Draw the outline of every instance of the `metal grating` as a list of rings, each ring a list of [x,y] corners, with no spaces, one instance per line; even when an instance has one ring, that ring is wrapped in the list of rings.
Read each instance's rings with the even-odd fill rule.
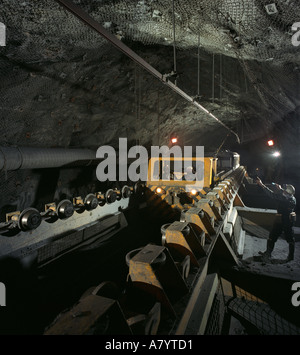
[[[233,316],[246,322],[251,326],[257,329],[257,333],[263,335],[300,335],[300,329],[280,316],[266,303],[257,297],[236,286],[236,297],[232,298],[227,304],[228,310]]]
[[[63,237],[62,238],[51,243],[45,245],[38,249],[38,258],[37,262],[40,263],[45,262],[52,259],[62,253],[65,252],[83,241],[83,230],[79,231]]]
[[[224,296],[221,284],[220,282],[213,301],[208,321],[205,331],[205,335],[218,335],[222,334],[223,324],[226,311],[226,308]]]

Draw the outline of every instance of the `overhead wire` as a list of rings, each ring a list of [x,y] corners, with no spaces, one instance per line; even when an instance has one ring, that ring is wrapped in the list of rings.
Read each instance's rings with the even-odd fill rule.
[[[175,5],[174,0],[172,0],[172,6],[173,24],[173,54],[174,60],[173,65],[173,69],[175,77],[175,84],[177,87],[177,75],[176,77],[177,72],[177,68],[176,47],[176,41],[175,18]]]
[[[140,137],[137,132],[141,132],[141,122],[140,118],[141,114],[141,81],[140,68],[135,63],[135,88],[134,92],[135,98],[136,122],[136,145],[140,145]]]
[[[222,93],[223,77],[223,72],[222,63],[223,61],[222,54],[220,54],[220,85],[219,83],[220,89],[220,103],[222,99]]]
[[[200,36],[200,32],[199,31],[198,38],[198,49],[197,56],[198,62],[197,60],[198,64],[197,62],[198,67],[197,74],[197,95],[199,99],[200,97],[200,40],[201,40]]]
[[[141,132],[141,99],[141,71],[139,67],[138,68],[138,118],[138,124],[139,132]],[[140,145],[140,136],[138,136],[138,145]]]
[[[160,109],[160,91],[158,88],[157,93],[157,138],[158,146],[160,146],[160,112],[159,107]]]
[[[215,90],[214,86],[215,82],[215,55],[213,52],[212,59],[212,103],[214,103],[215,94]]]

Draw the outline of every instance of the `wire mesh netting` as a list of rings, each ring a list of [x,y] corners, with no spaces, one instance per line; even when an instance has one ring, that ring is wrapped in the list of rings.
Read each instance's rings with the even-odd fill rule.
[[[299,20],[300,11],[296,1],[279,1],[272,3],[267,0],[215,0],[210,2],[203,0],[185,2],[174,0],[176,42],[177,48],[197,47],[199,34],[203,42],[203,46],[215,53],[226,51],[235,57],[238,48],[241,57],[245,59],[252,58],[259,60],[273,59],[286,61],[289,54],[291,58],[297,55],[297,50],[290,47],[291,25]],[[173,1],[166,1],[162,0],[152,1],[141,0],[137,1],[93,1],[84,0],[75,2],[92,16],[114,32],[119,33],[129,38],[138,40],[146,44],[173,43]]]
[[[258,334],[269,335],[300,335],[300,329],[293,324],[283,318],[279,315],[266,303],[257,297],[242,289],[236,286],[235,288],[236,292],[236,297],[227,302],[227,306],[232,315],[246,322],[247,324],[256,329]]]
[[[221,279],[213,300],[208,319],[205,331],[205,335],[244,334],[279,335],[300,335],[300,329],[294,324],[280,316],[269,304],[253,294],[233,284],[227,283],[225,280]]]
[[[224,295],[223,290],[221,286],[221,282],[220,282],[213,301],[210,313],[205,331],[205,335],[218,335],[222,334],[223,329],[223,325],[226,311],[226,307]]]

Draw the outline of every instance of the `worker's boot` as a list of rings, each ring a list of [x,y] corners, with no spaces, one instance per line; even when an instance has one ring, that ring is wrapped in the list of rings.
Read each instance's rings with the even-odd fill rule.
[[[289,243],[289,252],[286,262],[288,262],[294,260],[294,258],[295,244],[293,243]]]
[[[274,248],[275,244],[272,240],[268,239],[267,242],[267,250],[264,252],[259,252],[260,255],[262,255],[263,259],[269,259],[271,258],[271,254]]]

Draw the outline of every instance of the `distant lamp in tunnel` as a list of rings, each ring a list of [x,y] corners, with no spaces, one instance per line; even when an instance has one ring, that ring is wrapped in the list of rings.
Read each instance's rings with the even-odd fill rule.
[[[274,152],[272,155],[275,157],[280,157],[281,155],[282,154],[278,151]]]
[[[172,137],[174,138],[171,138],[171,143],[174,144],[178,143],[178,139],[176,137]]]
[[[199,193],[198,192],[196,189],[192,189],[190,193],[191,193],[191,195],[195,196]]]
[[[162,195],[165,194],[165,190],[160,187],[157,187],[155,191],[158,195]]]
[[[268,144],[269,147],[274,146],[274,141],[272,140],[268,140],[267,144]]]

